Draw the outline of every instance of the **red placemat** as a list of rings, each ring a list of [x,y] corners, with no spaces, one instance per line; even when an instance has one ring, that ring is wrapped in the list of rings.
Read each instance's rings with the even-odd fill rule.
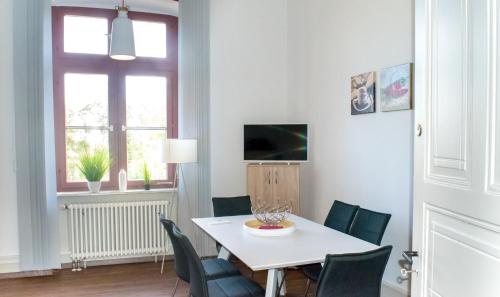
[[[281,226],[277,225],[278,226],[266,225],[262,225],[264,226],[260,226],[259,229],[271,230],[278,229],[282,229],[285,227]]]

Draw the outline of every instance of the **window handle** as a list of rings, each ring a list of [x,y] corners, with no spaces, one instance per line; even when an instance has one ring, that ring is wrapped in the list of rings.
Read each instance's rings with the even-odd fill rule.
[[[123,132],[127,131],[127,127],[125,125],[121,125],[121,131]]]
[[[108,128],[109,131],[112,132],[114,131],[114,126],[112,125],[111,124]]]

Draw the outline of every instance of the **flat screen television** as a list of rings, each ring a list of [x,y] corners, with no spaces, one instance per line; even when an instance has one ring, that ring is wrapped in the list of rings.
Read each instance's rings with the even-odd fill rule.
[[[307,161],[308,157],[308,126],[305,124],[268,124],[264,125],[244,125],[244,161],[281,162],[294,162]]]

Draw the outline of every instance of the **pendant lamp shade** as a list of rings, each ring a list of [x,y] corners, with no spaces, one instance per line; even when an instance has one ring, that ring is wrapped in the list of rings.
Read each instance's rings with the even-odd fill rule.
[[[128,17],[128,10],[122,6],[118,11],[118,17],[113,20],[112,25],[110,46],[110,50],[109,55],[112,59],[121,60],[132,60],[136,58],[135,49],[135,45],[134,38],[132,21]]]

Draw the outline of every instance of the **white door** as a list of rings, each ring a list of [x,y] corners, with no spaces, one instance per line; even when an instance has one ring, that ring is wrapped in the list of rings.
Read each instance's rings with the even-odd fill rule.
[[[419,253],[419,257],[414,259],[413,268],[419,271],[412,274],[412,296],[447,297],[500,297],[500,73],[499,32],[500,0],[415,0],[416,11],[415,43],[416,47],[415,76],[415,126],[422,125],[422,135],[415,137],[415,169],[413,227],[413,249]]]

